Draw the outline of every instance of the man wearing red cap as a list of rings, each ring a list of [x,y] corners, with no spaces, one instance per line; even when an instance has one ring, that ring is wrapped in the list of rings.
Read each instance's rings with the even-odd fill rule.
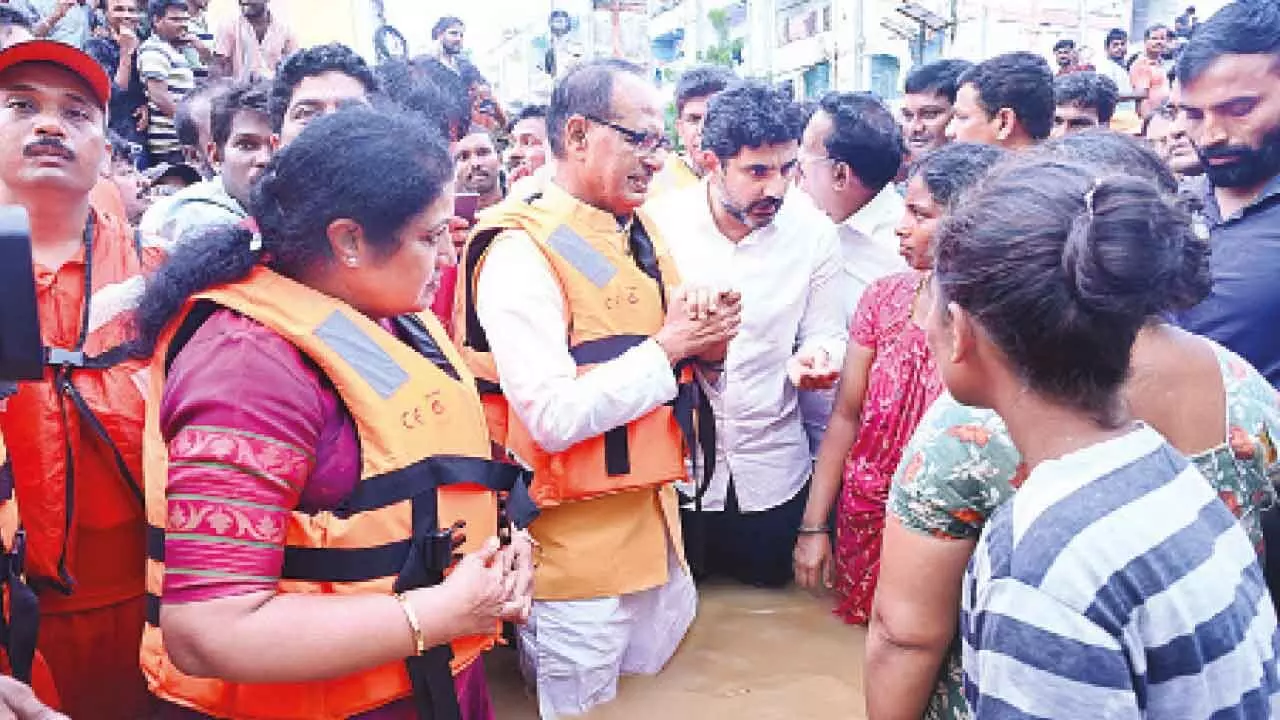
[[[25,573],[39,603],[38,649],[49,666],[63,710],[73,718],[138,718],[148,716],[149,697],[137,663],[144,614],[144,518],[140,485],[144,362],[129,359],[122,345],[129,339],[130,313],[143,284],[142,271],[160,258],[159,250],[139,247],[124,219],[94,203],[90,196],[108,156],[104,127],[111,82],[99,64],[77,48],[51,41],[32,41],[0,51],[0,204],[23,206],[30,217],[35,278],[47,365],[44,381],[25,383],[0,406],[0,429],[9,452],[13,489],[26,537]],[[6,650],[15,676],[29,674],[30,654],[10,641]],[[10,617],[12,627],[26,627],[30,618]]]

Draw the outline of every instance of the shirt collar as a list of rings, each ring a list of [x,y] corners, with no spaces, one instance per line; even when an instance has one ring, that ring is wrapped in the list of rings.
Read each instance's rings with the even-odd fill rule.
[[[1222,217],[1221,210],[1216,197],[1214,185],[1206,177],[1203,186],[1203,201],[1206,214],[1212,225],[1218,225],[1242,218],[1253,209],[1266,202],[1280,196],[1280,173],[1270,179],[1254,199],[1230,217]]]
[[[553,181],[549,181],[545,185],[540,203],[549,211],[567,216],[573,224],[589,232],[612,236],[620,233],[630,227],[631,218],[621,219],[608,212],[583,202]]]
[[[875,235],[877,229],[887,221],[896,223],[897,205],[891,195],[897,195],[897,189],[892,182],[887,185],[863,207],[846,219],[842,224],[863,236],[869,238]]]

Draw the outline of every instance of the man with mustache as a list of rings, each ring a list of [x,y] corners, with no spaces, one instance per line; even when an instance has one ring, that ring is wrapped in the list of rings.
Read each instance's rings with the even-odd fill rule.
[[[1264,0],[1244,0],[1228,5],[1199,26],[1180,59],[1177,68],[1181,89],[1180,120],[1202,160],[1207,178],[1204,213],[1210,229],[1211,262],[1214,284],[1209,298],[1181,318],[1183,327],[1216,340],[1246,358],[1276,386],[1280,388],[1280,288],[1275,280],[1280,276],[1280,5]]]
[[[26,576],[40,604],[38,646],[49,666],[64,711],[72,717],[130,720],[149,716],[150,699],[137,662],[145,610],[144,579],[145,535],[141,485],[141,440],[144,410],[141,374],[146,361],[130,359],[126,349],[132,333],[132,309],[143,287],[143,271],[161,259],[157,248],[139,247],[125,219],[98,206],[90,195],[107,165],[106,116],[111,89],[110,77],[92,57],[68,45],[52,41],[31,41],[0,51],[0,205],[21,205],[29,215],[41,333],[49,364],[43,381],[21,383],[16,394],[0,403],[0,427],[12,464],[12,485],[26,533]],[[18,586],[10,581],[5,594],[17,598]],[[0,527],[0,537],[12,538],[11,528]],[[12,618],[11,631],[24,625]]]
[[[864,289],[878,278],[908,269],[899,251],[899,239],[894,231],[906,208],[903,199],[891,182],[903,163],[904,147],[901,133],[889,109],[870,93],[832,93],[823,98],[804,130],[797,165],[796,182],[836,224],[840,242],[846,299],[843,319],[850,320]]]
[[[799,401],[799,392],[833,387],[843,362],[846,339],[846,290],[835,227],[793,184],[803,118],[800,108],[782,91],[750,81],[715,94],[708,104],[698,162],[711,170],[698,185],[658,199],[650,210],[672,243],[672,253],[680,272],[693,282],[742,292],[743,327],[730,343],[722,374],[708,392],[717,427],[717,457],[701,505],[682,509],[686,551],[701,576],[721,574],[757,587],[782,587],[792,580],[791,556],[807,497],[807,483],[813,467]],[[884,187],[898,170],[895,161],[874,180]],[[886,110],[886,122],[895,132],[898,161],[902,153],[892,117]]]
[[[509,178],[512,183],[532,176],[545,166],[548,160],[546,146],[547,141],[546,122],[547,109],[545,105],[532,105],[524,108],[517,114],[508,130],[512,144],[507,155]]]
[[[486,129],[473,127],[471,132],[458,141],[453,147],[457,191],[463,193],[473,193],[478,195],[476,208],[481,211],[503,200],[504,192],[500,175],[500,160],[492,137]]]
[[[1144,52],[1130,65],[1130,78],[1135,94],[1140,100],[1139,111],[1142,116],[1147,116],[1168,98],[1170,82],[1168,76],[1169,69],[1164,57],[1170,40],[1170,32],[1167,26],[1158,24],[1148,28],[1144,34]]]
[[[112,131],[108,131],[108,139],[111,151],[110,161],[102,176],[110,182],[118,193],[122,203],[125,216],[130,224],[136,226],[151,204],[150,182],[137,168],[134,146]]]
[[[127,142],[142,145],[146,143],[147,114],[147,91],[136,65],[137,53],[142,42],[141,29],[145,14],[139,7],[139,0],[108,0],[105,10],[106,35],[89,39],[85,51],[97,59],[113,80],[113,89],[108,121],[110,129]]]
[[[186,24],[190,15],[185,0],[149,0],[148,9],[152,25],[152,34],[137,50],[136,61],[138,72],[144,82],[148,101],[148,147],[151,164],[165,163],[176,164],[183,162],[183,155],[175,124],[175,118],[180,102],[195,89],[194,71],[182,51],[191,38]]]
[[[907,163],[914,163],[929,153],[948,143],[946,131],[952,115],[961,76],[973,66],[969,61],[956,59],[944,59],[928,63],[912,70],[905,79],[905,91],[901,113],[903,133],[905,137],[908,154]]]
[[[1178,105],[1181,95],[1179,86],[1175,82],[1170,100],[1145,120],[1142,126],[1141,136],[1147,141],[1161,158],[1179,178],[1198,178],[1204,174],[1204,168],[1199,154],[1187,136],[1185,125],[1185,116],[1180,110]]]
[[[468,244],[459,281],[460,314],[456,339],[477,379],[495,441],[534,471],[527,498],[541,510],[528,527],[541,549],[530,622],[520,628],[521,666],[536,689],[542,718],[577,716],[614,697],[620,673],[657,674],[674,653],[696,613],[696,593],[682,557],[675,482],[685,478],[684,443],[673,408],[695,391],[688,367],[716,373],[740,318],[738,298],[681,285],[657,226],[640,210],[666,151],[661,98],[642,69],[619,59],[590,61],[569,71],[552,92],[547,119],[549,144],[555,159],[555,174],[536,198],[512,198],[485,214]],[[521,494],[514,493],[508,507],[517,512]]]

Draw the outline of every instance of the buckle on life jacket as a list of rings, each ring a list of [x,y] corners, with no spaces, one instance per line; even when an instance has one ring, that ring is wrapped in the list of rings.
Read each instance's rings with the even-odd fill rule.
[[[86,366],[86,354],[81,350],[71,350],[55,347],[46,347],[46,364],[50,366],[64,369],[83,368]]]
[[[445,572],[459,557],[456,551],[462,540],[455,533],[463,528],[459,524],[449,527],[416,534],[410,543],[409,551],[403,567],[394,584],[394,592],[401,592],[436,585],[442,581]]]
[[[530,495],[531,472],[522,470],[510,490],[502,501],[500,517],[504,517],[518,528],[526,530],[539,515],[541,511]]]
[[[4,550],[0,555],[0,583],[7,582],[9,578],[21,577],[25,572],[26,538],[25,529],[18,529],[15,534],[12,548]]]

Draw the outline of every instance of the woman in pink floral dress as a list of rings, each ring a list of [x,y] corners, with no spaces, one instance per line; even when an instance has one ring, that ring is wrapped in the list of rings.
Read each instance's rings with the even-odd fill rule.
[[[868,623],[879,570],[879,559],[888,490],[903,450],[925,411],[942,390],[941,379],[929,351],[921,324],[931,305],[932,234],[952,202],[998,160],[1002,152],[987,146],[957,143],[926,157],[912,171],[906,194],[906,211],[896,230],[902,254],[913,269],[874,281],[863,295],[851,324],[851,340],[836,403],[818,454],[813,481],[794,555],[796,581],[804,587],[832,587],[837,595],[836,614],[853,625]],[[827,523],[838,494],[835,553],[832,552]]]

